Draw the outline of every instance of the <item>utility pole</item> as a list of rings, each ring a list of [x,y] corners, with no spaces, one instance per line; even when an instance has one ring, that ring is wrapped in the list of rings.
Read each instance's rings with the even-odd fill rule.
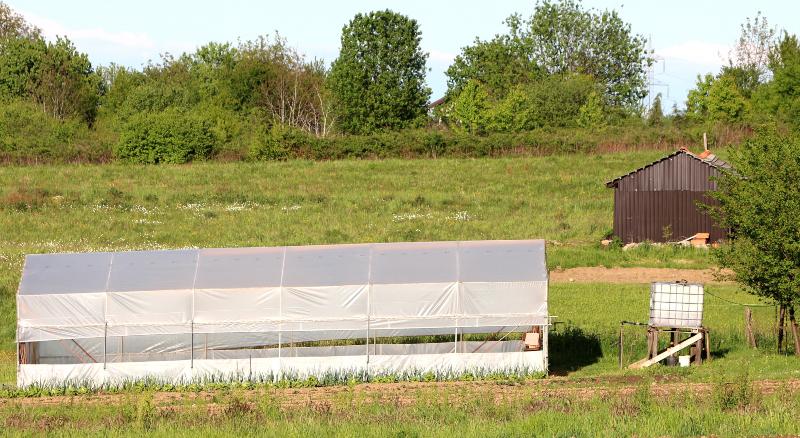
[[[665,87],[667,90],[667,97],[669,97],[669,84],[656,79],[656,75],[665,73],[666,63],[665,58],[659,55],[655,54],[652,41],[652,34],[648,38],[648,51],[651,55],[653,62],[652,64],[648,66],[647,73],[647,85],[648,89],[647,98],[647,106],[648,110],[652,108],[653,90],[656,87]],[[661,72],[656,73],[656,66],[660,63],[661,67]]]

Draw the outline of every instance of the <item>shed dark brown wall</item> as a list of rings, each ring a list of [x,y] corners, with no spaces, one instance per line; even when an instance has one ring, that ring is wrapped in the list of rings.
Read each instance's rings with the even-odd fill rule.
[[[710,232],[710,241],[715,242],[725,237],[725,231],[715,226],[712,220],[705,211],[698,207],[698,203],[716,205],[716,201],[708,196],[708,192],[716,189],[716,183],[709,179],[720,174],[717,169],[684,153],[679,153],[622,178],[616,184],[614,195],[614,234],[622,239],[624,243],[648,241],[658,242],[682,240],[700,232]]]

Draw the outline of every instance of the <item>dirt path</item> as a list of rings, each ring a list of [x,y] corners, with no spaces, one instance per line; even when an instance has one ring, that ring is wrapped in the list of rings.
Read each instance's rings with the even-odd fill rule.
[[[511,384],[489,381],[465,382],[409,382],[311,388],[260,389],[241,391],[242,403],[253,403],[266,397],[284,409],[310,407],[352,406],[352,404],[387,403],[397,406],[408,406],[422,401],[444,400],[454,404],[468,403],[477,399],[488,399],[501,403],[535,395],[542,399],[563,398],[587,399],[615,395],[629,395],[640,389],[643,382],[641,377],[633,376],[585,379],[577,381],[554,378]],[[130,401],[137,394],[93,394],[95,395],[0,399],[0,408],[12,406],[46,406],[66,403],[93,405],[97,404],[120,405]],[[153,394],[153,402],[160,408],[167,409],[199,403],[207,405],[210,411],[219,408],[220,392],[202,391],[197,393],[177,392],[158,392]],[[684,393],[708,396],[715,386],[708,383],[693,383],[660,379],[648,385],[654,397],[665,398]],[[771,394],[777,391],[800,392],[800,380],[759,380],[752,383],[753,389],[762,394]]]
[[[550,281],[555,282],[576,282],[585,283],[589,282],[602,283],[648,283],[656,281],[670,281],[685,280],[691,283],[705,283],[720,282],[716,275],[718,271],[713,269],[706,269],[702,270],[692,269],[646,268],[635,267],[631,268],[580,267],[579,267],[560,270],[554,270],[550,272]]]

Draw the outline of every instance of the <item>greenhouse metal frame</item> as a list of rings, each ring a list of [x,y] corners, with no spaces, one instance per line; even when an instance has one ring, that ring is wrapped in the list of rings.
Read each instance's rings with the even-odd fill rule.
[[[145,379],[179,383],[208,379],[309,377],[337,373],[376,375],[417,373],[543,372],[547,371],[548,281],[544,240],[360,244],[27,255],[17,297],[18,386],[61,385],[70,382],[100,386]],[[524,333],[537,333],[540,345],[531,352]]]

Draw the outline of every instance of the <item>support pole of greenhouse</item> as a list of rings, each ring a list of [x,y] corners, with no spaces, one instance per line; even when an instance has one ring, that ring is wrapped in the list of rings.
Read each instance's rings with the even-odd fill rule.
[[[106,320],[104,327],[104,331],[103,350],[103,369],[105,370],[107,367],[107,330],[108,324]]]

